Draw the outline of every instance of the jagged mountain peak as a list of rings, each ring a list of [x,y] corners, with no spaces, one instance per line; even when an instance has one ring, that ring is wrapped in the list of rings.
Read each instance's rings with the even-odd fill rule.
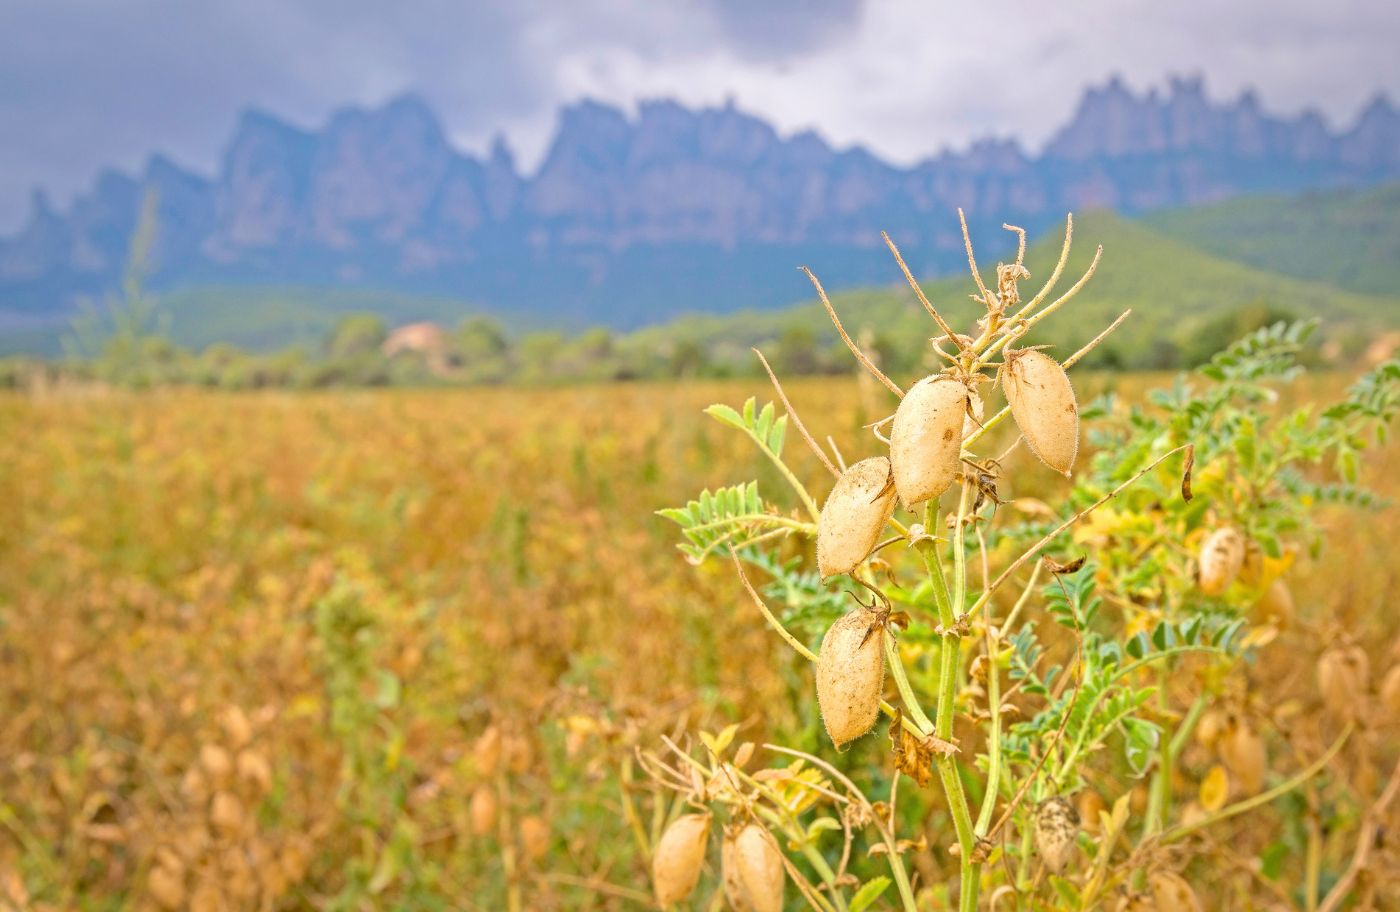
[[[157,285],[199,281],[346,283],[432,290],[479,298],[489,308],[568,306],[594,320],[623,321],[653,305],[608,294],[622,275],[644,275],[647,265],[709,249],[754,265],[771,250],[784,267],[812,252],[836,259],[831,284],[885,277],[879,230],[897,231],[907,251],[923,250],[922,271],[952,267],[959,242],[953,209],[964,207],[974,230],[998,231],[1007,219],[1034,231],[1059,220],[1065,211],[1099,207],[1129,213],[1212,200],[1246,192],[1369,183],[1400,178],[1400,113],[1384,93],[1372,100],[1349,130],[1335,133],[1315,110],[1288,117],[1271,114],[1254,92],[1214,102],[1200,74],[1172,77],[1158,90],[1135,91],[1118,75],[1086,90],[1070,119],[1037,155],[1005,135],[942,151],[909,167],[894,166],[860,144],[837,149],[813,128],[787,134],[733,102],[695,108],[666,97],[641,100],[633,111],[587,98],[561,108],[552,140],[535,174],[523,175],[505,138],[497,136],[483,158],[455,150],[431,104],[414,92],[337,110],[318,128],[301,127],[256,107],[240,113],[215,175],[202,176],[158,155],[135,177],[108,171],[61,212],[40,198],[26,228],[0,243],[0,323],[7,307],[46,308],[60,320],[76,295],[110,287],[118,278],[142,195],[153,187],[160,194]],[[712,276],[667,296],[668,306],[725,307],[773,303],[774,285]]]

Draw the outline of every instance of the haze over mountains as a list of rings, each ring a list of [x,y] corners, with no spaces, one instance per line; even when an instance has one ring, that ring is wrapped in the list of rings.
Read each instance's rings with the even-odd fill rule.
[[[793,266],[811,262],[832,288],[894,279],[878,232],[890,231],[920,275],[944,274],[962,263],[955,207],[967,210],[974,233],[1000,241],[1003,220],[1038,233],[1070,212],[1102,208],[1130,214],[1227,199],[1246,193],[1371,185],[1400,178],[1400,110],[1380,95],[1349,126],[1333,128],[1314,112],[1288,118],[1269,114],[1251,93],[1229,103],[1212,102],[1199,79],[1173,79],[1166,92],[1135,95],[1115,80],[1086,92],[1074,116],[1037,155],[1010,140],[991,139],[899,168],[860,148],[835,150],[814,132],[781,137],[769,124],[732,106],[692,110],[666,100],[643,103],[635,116],[589,101],[563,109],[552,146],[535,174],[524,174],[501,141],[484,159],[453,150],[432,110],[409,95],[374,109],[344,108],[319,131],[304,130],[261,112],[248,112],[237,123],[217,175],[199,175],[157,155],[137,177],[108,170],[65,211],[56,211],[38,191],[26,227],[0,242],[0,331],[63,326],[81,298],[117,285],[145,193],[158,195],[158,223],[151,283],[158,289],[352,286],[396,293],[450,295],[485,311],[560,325],[638,326],[684,312],[782,306],[809,293]]]

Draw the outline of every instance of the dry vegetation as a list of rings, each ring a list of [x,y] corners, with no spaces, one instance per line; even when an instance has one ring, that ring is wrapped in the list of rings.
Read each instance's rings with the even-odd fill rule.
[[[0,904],[37,909],[503,909],[509,899],[529,909],[636,908],[651,903],[649,862],[637,845],[654,843],[664,811],[632,796],[646,786],[628,758],[663,734],[742,721],[739,740],[822,745],[807,668],[768,630],[723,561],[699,574],[674,552],[674,528],[652,512],[740,476],[777,491],[781,479],[732,433],[700,414],[710,402],[743,400],[752,382],[543,391],[397,392],[328,395],[161,393],[0,398]],[[1372,669],[1355,736],[1324,774],[1257,813],[1195,833],[1182,850],[1216,861],[1196,890],[1221,908],[1303,908],[1305,872],[1315,870],[1324,893],[1365,852],[1361,883],[1391,889],[1376,872],[1400,867],[1400,851],[1389,838],[1358,840],[1368,807],[1384,789],[1400,740],[1375,691],[1394,661],[1394,510],[1334,521],[1324,551],[1290,574],[1298,617],[1243,670],[1238,696],[1269,720],[1269,767],[1290,774],[1320,755],[1345,724],[1324,702],[1314,670],[1322,649],[1343,632],[1362,648]],[[852,453],[881,407],[848,379],[792,383],[793,404]],[[1012,497],[1062,490],[1065,482],[1021,453]],[[1394,445],[1366,462],[1362,479],[1385,494],[1400,494]],[[1189,797],[1214,760],[1193,740],[1182,758],[1178,792]],[[879,764],[880,747],[857,748],[834,761],[852,772]],[[1345,378],[1324,378],[1293,388],[1290,397],[1336,396]],[[928,844],[947,846],[946,818],[928,814],[921,821]],[[934,884],[946,858],[914,863],[915,881]],[[826,473],[809,459],[804,480],[819,491]],[[1144,381],[1123,380],[1129,400]]]

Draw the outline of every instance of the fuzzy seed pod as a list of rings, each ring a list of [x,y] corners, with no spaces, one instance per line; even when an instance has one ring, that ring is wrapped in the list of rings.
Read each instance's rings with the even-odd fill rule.
[[[1289,589],[1281,579],[1275,579],[1265,589],[1255,607],[1254,615],[1257,620],[1264,623],[1270,623],[1281,630],[1288,629],[1292,625],[1295,615],[1294,603]]]
[[[204,744],[200,750],[200,764],[209,780],[217,785],[225,785],[231,780],[233,769],[233,761],[228,752],[220,746],[212,744]]]
[[[219,792],[214,795],[210,810],[210,821],[216,829],[228,832],[235,832],[241,829],[244,821],[244,808],[242,802],[234,795],[228,792]]]
[[[244,710],[239,705],[229,705],[221,715],[221,724],[231,747],[236,750],[245,747],[252,739],[253,733],[252,726]]]
[[[538,861],[545,856],[549,848],[551,838],[549,826],[542,818],[536,815],[530,815],[521,819],[519,826],[520,840],[525,856],[532,861]]]
[[[1048,467],[1068,477],[1071,473],[1079,442],[1079,423],[1077,403],[1068,375],[1057,361],[1038,351],[1021,350],[1006,353],[1000,381],[1018,427],[1032,452]]]
[[[1056,797],[1042,801],[1036,812],[1034,835],[1037,853],[1050,871],[1057,874],[1063,871],[1073,855],[1079,830],[1080,818],[1074,806],[1066,798]]]
[[[1195,740],[1202,746],[1208,749],[1213,748],[1227,728],[1227,715],[1223,710],[1213,707],[1206,710],[1201,716],[1195,730]]]
[[[737,837],[740,831],[736,829],[726,830],[721,846],[721,871],[724,893],[731,912],[754,912],[744,885],[738,861]]]
[[[1325,706],[1330,712],[1347,719],[1353,718],[1370,684],[1370,665],[1368,656],[1360,646],[1333,647],[1323,653],[1317,664],[1318,682]]]
[[[878,715],[884,677],[884,630],[872,612],[860,608],[845,615],[833,623],[824,636],[816,664],[817,696],[826,730],[838,748],[870,731]]]
[[[957,379],[942,375],[934,375],[918,382],[906,394],[895,412],[890,435],[890,456],[896,489],[905,508],[942,495],[951,485],[960,471],[961,433],[970,395],[967,386]]]
[[[786,874],[781,854],[772,836],[758,823],[751,823],[726,836],[721,851],[721,864],[726,895],[735,912],[782,912]]]
[[[158,864],[152,868],[148,876],[147,887],[149,895],[163,908],[174,910],[184,907],[186,896],[183,873],[177,870]]]
[[[1242,720],[1234,720],[1222,733],[1216,745],[1221,760],[1235,781],[1239,783],[1243,794],[1251,795],[1257,792],[1262,785],[1267,763],[1267,749],[1263,738]]]
[[[1199,568],[1199,587],[1204,594],[1213,596],[1220,595],[1235,581],[1242,567],[1245,554],[1245,539],[1239,531],[1231,527],[1223,527],[1209,535],[1202,545],[1198,560]]]
[[[489,778],[494,776],[502,756],[502,735],[500,729],[494,725],[490,725],[478,737],[472,746],[477,774],[484,778]]]
[[[1179,874],[1164,870],[1158,870],[1149,875],[1149,884],[1156,910],[1179,912],[1201,912],[1201,906],[1190,884]]]
[[[479,785],[473,793],[470,804],[470,821],[473,834],[479,837],[487,836],[495,830],[497,822],[498,810],[498,802],[494,791],[489,785]]]
[[[1380,687],[1380,694],[1383,705],[1392,716],[1400,716],[1400,664],[1391,668],[1387,673]]]
[[[729,905],[729,912],[753,912],[753,904],[749,900],[749,892],[743,884],[743,875],[739,869],[739,828],[731,827],[724,830],[724,840],[720,844],[720,876],[724,883],[724,897]]]
[[[260,752],[254,749],[249,749],[241,752],[237,759],[237,767],[239,778],[250,784],[261,794],[265,794],[271,790],[272,780],[272,769],[266,757]]]
[[[703,864],[711,820],[709,813],[692,813],[680,817],[668,827],[657,844],[652,866],[654,886],[659,904],[665,906],[684,900],[691,894],[698,882]]]
[[[510,772],[518,776],[528,773],[533,763],[534,753],[533,747],[529,738],[523,735],[513,735],[504,739],[502,752]]]
[[[882,456],[864,459],[848,467],[836,483],[822,508],[818,524],[817,558],[820,575],[824,578],[849,572],[866,559],[877,543],[882,530],[894,511],[896,495],[891,480],[890,459]]]

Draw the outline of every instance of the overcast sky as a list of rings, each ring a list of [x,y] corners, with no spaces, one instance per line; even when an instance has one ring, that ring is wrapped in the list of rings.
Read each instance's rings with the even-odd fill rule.
[[[788,131],[813,127],[837,144],[861,143],[901,164],[984,135],[1017,136],[1034,150],[1070,115],[1083,87],[1119,72],[1136,89],[1165,85],[1168,74],[1202,73],[1212,97],[1229,98],[1254,85],[1267,109],[1288,112],[1316,106],[1334,123],[1347,124],[1378,89],[1400,97],[1400,6],[1393,0],[1064,0],[1053,2],[863,0],[457,0],[303,0],[3,0],[0,4],[0,231],[12,230],[28,210],[30,188],[42,185],[61,206],[107,164],[135,171],[152,151],[163,151],[186,165],[211,174],[240,110],[254,105],[306,126],[320,125],[331,110],[347,103],[375,103],[409,89],[429,99],[459,147],[481,151],[497,131],[505,134],[527,168],[537,162],[550,136],[559,105],[587,96],[630,106],[638,99],[668,95],[696,105],[730,98]]]

